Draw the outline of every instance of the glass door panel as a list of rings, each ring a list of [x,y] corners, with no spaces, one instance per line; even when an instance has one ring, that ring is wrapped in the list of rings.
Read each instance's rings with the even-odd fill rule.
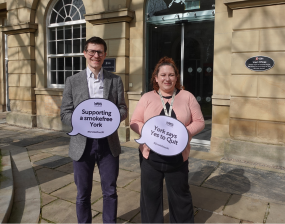
[[[213,91],[213,55],[214,33],[214,21],[201,21],[203,22],[191,23],[185,23],[184,50],[184,80],[183,84],[186,90],[190,91],[196,98],[200,105],[203,113],[204,117],[207,118],[212,116],[212,105],[211,98]]]
[[[181,25],[163,25],[147,24],[147,34],[148,32],[147,40],[148,44],[147,55],[146,61],[147,60],[147,90],[150,91],[152,90],[152,85],[150,84],[150,80],[155,67],[159,60],[161,58],[165,56],[171,57],[175,62],[180,71],[181,57]]]

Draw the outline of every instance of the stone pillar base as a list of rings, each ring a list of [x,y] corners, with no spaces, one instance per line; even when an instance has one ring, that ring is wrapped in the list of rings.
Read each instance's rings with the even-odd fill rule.
[[[68,133],[72,131],[72,127],[70,126],[64,125],[61,121],[61,120],[60,116],[52,117],[40,115],[37,115],[37,126],[38,128],[49,129],[60,131],[64,131]]]
[[[271,166],[285,167],[285,146],[281,145],[273,145],[265,144],[250,142],[236,140],[230,139],[225,145],[225,151],[224,158],[227,159],[232,159],[239,160],[247,162],[262,164],[265,164]]]
[[[6,120],[8,124],[16,125],[29,128],[35,127],[37,126],[36,115],[23,113],[9,112],[8,112],[6,116]]]
[[[0,112],[5,112],[6,110],[6,105],[0,104]]]
[[[130,130],[129,126],[125,127],[119,127],[117,131],[118,131],[119,138],[120,142],[125,142],[130,141]]]
[[[227,144],[228,138],[211,137],[210,149],[211,153],[220,154],[218,155],[223,155],[224,153],[225,144]]]

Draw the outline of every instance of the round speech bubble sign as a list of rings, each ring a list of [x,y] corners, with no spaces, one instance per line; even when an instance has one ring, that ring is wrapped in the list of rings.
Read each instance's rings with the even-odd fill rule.
[[[140,144],[145,144],[152,150],[158,154],[165,156],[173,156],[178,154],[182,152],[186,147],[189,139],[188,132],[185,126],[178,120],[171,117],[159,115],[151,118],[146,122],[142,128],[141,134],[141,138],[134,141]]]
[[[86,137],[97,139],[103,138],[108,136],[115,132],[118,128],[120,124],[120,114],[118,109],[116,105],[112,102],[108,100],[99,98],[92,98],[81,102],[75,109],[72,115],[72,124],[73,130],[68,135],[72,136],[80,134]]]

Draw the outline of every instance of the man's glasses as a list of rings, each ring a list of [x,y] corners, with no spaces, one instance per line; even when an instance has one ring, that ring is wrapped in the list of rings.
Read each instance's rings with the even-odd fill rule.
[[[91,56],[93,56],[97,53],[99,57],[102,57],[104,54],[105,53],[101,51],[91,50],[86,50],[87,53]]]

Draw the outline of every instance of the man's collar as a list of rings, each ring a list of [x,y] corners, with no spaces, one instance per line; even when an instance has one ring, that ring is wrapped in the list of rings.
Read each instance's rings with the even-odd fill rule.
[[[86,72],[87,70],[87,78],[95,78],[93,73],[87,65]],[[104,76],[103,72],[103,68],[102,66],[98,75],[98,79],[102,79],[102,81]]]

